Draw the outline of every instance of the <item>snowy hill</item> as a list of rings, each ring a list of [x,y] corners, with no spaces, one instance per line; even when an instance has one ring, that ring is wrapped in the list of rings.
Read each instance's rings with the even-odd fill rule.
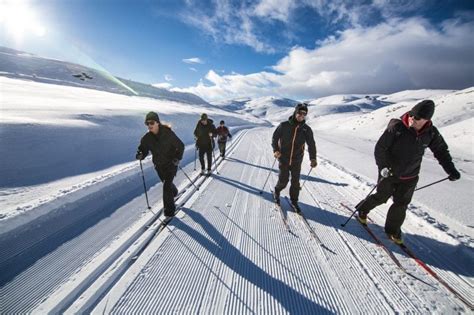
[[[232,100],[214,104],[217,106],[229,110],[252,115],[256,117],[270,121],[277,121],[282,119],[280,118],[290,115],[294,107],[298,102],[294,100],[284,98],[266,97],[253,99],[247,98]]]
[[[0,76],[29,80],[38,82],[86,88],[128,95],[135,95],[184,103],[210,105],[205,101],[192,93],[175,92],[145,84],[121,78],[114,77],[106,72],[99,70],[90,68],[77,64],[46,58],[4,47],[0,47]]]

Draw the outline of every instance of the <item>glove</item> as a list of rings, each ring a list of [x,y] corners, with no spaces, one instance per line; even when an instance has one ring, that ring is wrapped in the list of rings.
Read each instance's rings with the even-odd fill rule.
[[[281,153],[279,151],[275,151],[274,153],[274,157],[277,158],[277,159],[281,157]]]
[[[172,160],[173,165],[178,166],[180,162],[180,160],[176,158]]]
[[[136,155],[136,159],[139,160],[143,160],[144,158],[143,152],[139,151],[137,151]]]
[[[387,178],[391,176],[393,176],[393,175],[390,169],[386,167],[384,168],[380,171],[380,175],[385,178]]]
[[[451,181],[455,181],[460,179],[461,175],[456,169],[454,169],[450,171],[449,176],[449,180]]]
[[[311,158],[310,163],[311,168],[315,168],[317,165],[317,160],[316,159],[312,159]]]
[[[209,133],[209,136],[212,137],[213,137],[213,133]]]

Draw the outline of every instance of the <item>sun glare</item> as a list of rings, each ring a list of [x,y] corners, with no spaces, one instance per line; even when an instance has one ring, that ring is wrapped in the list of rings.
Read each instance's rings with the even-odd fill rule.
[[[28,1],[22,0],[0,0],[0,23],[7,35],[13,37],[15,40],[20,41],[26,36],[32,34],[41,37],[45,36],[46,30],[44,26],[39,22],[38,18],[33,9],[29,4]]]

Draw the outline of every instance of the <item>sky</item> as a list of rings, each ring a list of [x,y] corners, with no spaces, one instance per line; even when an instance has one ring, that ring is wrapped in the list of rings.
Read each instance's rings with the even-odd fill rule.
[[[407,89],[459,89],[474,86],[474,1],[392,0],[343,1],[339,0],[258,0],[252,1],[134,0],[0,0],[0,45],[105,70],[116,76],[174,90],[194,93],[212,102],[244,97],[278,96],[301,100],[336,94],[367,94],[390,93]]]

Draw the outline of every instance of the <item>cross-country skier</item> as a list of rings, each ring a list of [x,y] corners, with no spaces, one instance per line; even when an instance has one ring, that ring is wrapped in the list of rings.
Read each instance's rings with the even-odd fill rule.
[[[201,174],[204,175],[205,173],[205,166],[204,155],[207,154],[207,173],[209,176],[211,172],[212,158],[212,152],[215,146],[213,138],[216,136],[216,129],[213,123],[213,120],[208,118],[207,114],[203,113],[200,118],[198,122],[194,131],[194,135],[196,140],[196,145],[199,151],[199,159],[201,166]]]
[[[136,154],[136,159],[143,160],[151,150],[154,165],[159,177],[163,183],[163,192],[164,214],[169,217],[174,216],[176,208],[174,198],[178,192],[177,187],[173,184],[173,180],[176,174],[179,163],[183,156],[184,148],[184,144],[176,135],[169,126],[160,123],[158,114],[154,112],[149,112],[146,116],[145,121],[145,125],[147,125],[149,132],[145,134],[142,138]]]
[[[218,145],[220,151],[220,155],[223,159],[225,156],[226,146],[227,140],[232,138],[232,136],[229,131],[225,124],[224,120],[221,120],[220,123],[219,127],[217,127],[216,132],[217,133]]]

